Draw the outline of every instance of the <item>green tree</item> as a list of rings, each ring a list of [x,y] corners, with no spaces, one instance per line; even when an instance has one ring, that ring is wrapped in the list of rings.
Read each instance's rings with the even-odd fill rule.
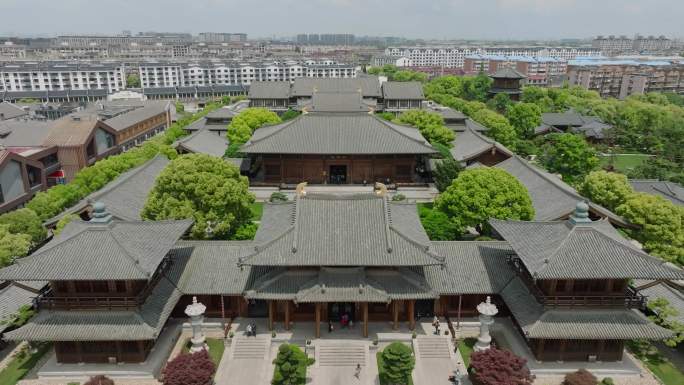
[[[513,176],[501,169],[484,167],[462,171],[453,182],[435,201],[435,208],[445,213],[460,228],[472,227],[477,229],[479,233],[486,233],[490,230],[487,222],[490,218],[522,220],[530,220],[534,218],[534,209],[527,189]]]
[[[488,109],[480,109],[471,116],[473,120],[489,128],[487,134],[498,142],[512,150],[515,150],[518,139],[515,129],[510,124],[506,117]]]
[[[395,119],[395,115],[393,113],[389,112],[379,112],[375,115],[383,119],[388,121],[392,121]]]
[[[204,154],[189,154],[174,159],[160,174],[141,214],[143,218],[148,220],[181,219],[191,218],[195,221],[191,231],[191,236],[196,239],[228,239],[242,226],[251,222],[252,213],[249,206],[254,202],[254,195],[248,191],[248,179],[240,174],[239,169],[225,160]]]
[[[629,178],[636,179],[655,179],[674,182],[684,184],[684,172],[682,166],[674,162],[658,157],[651,157],[633,169],[628,171]]]
[[[184,112],[185,108],[183,104],[179,101],[176,101],[175,106],[176,113],[180,114]]]
[[[653,313],[649,318],[655,323],[670,330],[675,334],[670,338],[663,341],[668,346],[673,348],[675,347],[684,340],[684,325],[675,318],[679,315],[679,311],[671,305],[667,299],[663,298],[655,298],[649,300],[647,306],[649,310]]]
[[[444,212],[420,206],[419,213],[421,223],[431,241],[452,241],[456,240],[464,233],[465,229],[452,221]]]
[[[79,220],[80,218],[78,215],[74,214],[69,214],[64,216],[57,222],[57,223],[53,232],[55,236],[58,236],[67,225],[71,222],[75,220]]]
[[[433,172],[433,178],[435,185],[439,192],[443,192],[451,185],[453,181],[463,169],[460,163],[452,158],[450,157],[436,162],[436,166]]]
[[[273,378],[271,382],[274,385],[303,385],[306,381],[306,373],[307,367],[313,364],[314,360],[308,357],[297,345],[285,343],[279,346],[277,358],[273,361],[275,365]]]
[[[488,107],[501,114],[505,113],[510,105],[514,104],[513,103],[509,95],[505,93],[498,93],[491,99],[487,103]]]
[[[415,359],[412,350],[407,346],[400,342],[393,342],[385,348],[381,354],[382,358],[382,364],[384,367],[380,371],[384,377],[385,382],[392,385],[406,385],[410,383],[411,374],[415,366]]]
[[[579,186],[579,192],[584,196],[592,201],[601,205],[611,210],[615,210],[615,208],[626,201],[634,192],[627,179],[627,177],[622,174],[600,170],[593,171],[587,175]]]
[[[301,114],[300,112],[292,109],[288,109],[281,117],[282,122],[283,121],[287,121],[293,119],[297,117]]]
[[[394,73],[390,79],[390,80],[394,81],[403,82],[414,81],[423,82],[427,81],[427,74],[420,72],[409,70],[401,70]]]
[[[7,225],[10,232],[14,234],[28,234],[31,238],[32,245],[36,245],[45,240],[47,236],[47,232],[43,225],[39,216],[32,210],[28,208],[23,208],[0,215],[0,225]]]
[[[126,87],[129,88],[140,88],[141,84],[139,75],[135,73],[132,73],[127,76],[126,81]]]
[[[255,130],[264,125],[280,123],[281,121],[277,114],[264,108],[246,108],[233,118],[228,127],[227,135],[231,143],[243,143],[247,142]]]
[[[444,121],[441,115],[423,110],[409,110],[404,112],[398,117],[397,122],[407,124],[416,127],[427,141],[431,143],[438,143],[446,146],[450,146],[455,137],[453,131],[444,126]]]
[[[36,313],[32,306],[28,305],[22,305],[17,311],[6,318],[7,319],[0,320],[0,324],[1,324],[7,327],[19,327],[24,325],[29,319],[33,317]]]
[[[477,76],[471,77],[463,77],[462,82],[463,92],[462,97],[467,100],[485,102],[487,99],[493,80],[483,72],[480,72]]]
[[[27,234],[14,234],[9,231],[9,225],[0,225],[0,268],[11,264],[15,258],[26,256],[31,246],[31,236]]]
[[[615,212],[630,222],[639,226],[638,230],[630,231],[631,236],[641,242],[647,251],[668,261],[684,264],[684,208],[676,206],[671,202],[661,197],[644,193],[635,193],[628,197],[625,202],[616,208]]]
[[[561,174],[564,180],[571,183],[580,179],[598,166],[599,161],[595,151],[586,141],[582,136],[570,133],[554,133],[546,136],[547,142],[543,147],[540,159],[545,168],[552,173],[557,173]]]
[[[508,106],[506,113],[506,115],[510,123],[516,131],[518,138],[523,139],[530,139],[534,134],[534,129],[541,124],[541,108],[535,104],[529,103],[516,103]]]

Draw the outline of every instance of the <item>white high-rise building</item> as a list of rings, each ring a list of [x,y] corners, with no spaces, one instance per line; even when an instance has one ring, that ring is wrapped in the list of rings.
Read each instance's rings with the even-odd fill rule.
[[[14,92],[19,91],[55,91],[105,89],[113,92],[126,88],[126,77],[124,63],[81,63],[59,62],[10,62],[0,65],[0,91]]]

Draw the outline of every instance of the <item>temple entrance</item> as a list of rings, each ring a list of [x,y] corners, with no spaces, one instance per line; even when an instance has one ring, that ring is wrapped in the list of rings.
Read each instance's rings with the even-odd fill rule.
[[[347,165],[331,165],[329,168],[329,183],[334,184],[347,184]]]
[[[347,320],[356,321],[355,314],[355,304],[347,302],[341,303],[328,303],[328,317],[330,321],[338,322],[342,320],[342,317],[346,315],[349,319]]]
[[[425,318],[430,318],[434,316],[434,300],[430,299],[425,300],[417,300],[415,304],[415,308],[414,313],[416,319]]]
[[[268,317],[268,305],[266,301],[262,300],[249,300],[247,308],[247,313],[248,317]]]

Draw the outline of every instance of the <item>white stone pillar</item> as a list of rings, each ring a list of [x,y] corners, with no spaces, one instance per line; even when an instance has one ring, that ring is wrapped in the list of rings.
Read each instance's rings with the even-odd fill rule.
[[[489,327],[494,323],[493,316],[497,314],[498,310],[495,305],[491,303],[491,298],[487,295],[486,302],[480,303],[477,307],[478,312],[480,313],[479,317],[480,323],[480,334],[477,342],[474,347],[475,352],[490,349],[491,339]]]
[[[198,302],[196,297],[193,296],[193,303],[187,306],[184,313],[189,316],[191,321],[192,333],[190,353],[194,353],[204,349],[208,350],[208,346],[205,342],[206,339],[202,331],[203,316],[206,310],[206,306]]]

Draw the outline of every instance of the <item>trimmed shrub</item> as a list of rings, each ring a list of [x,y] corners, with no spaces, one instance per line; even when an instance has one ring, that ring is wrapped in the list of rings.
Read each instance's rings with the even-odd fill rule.
[[[115,385],[114,381],[103,375],[96,375],[98,376],[90,377],[90,379],[83,385]]]
[[[181,354],[169,362],[163,372],[163,385],[207,385],[212,383],[216,368],[209,355],[206,350],[202,350],[191,354],[189,353]]]
[[[384,349],[382,353],[383,368],[379,370],[383,375],[383,381],[390,384],[404,385],[409,384],[412,372],[415,366],[415,360],[411,348],[400,342],[393,342]]]
[[[303,385],[306,381],[306,368],[314,363],[314,360],[308,357],[297,345],[284,343],[280,345],[278,354],[276,358],[273,362],[275,366],[273,378],[271,383],[274,385]]]
[[[476,385],[498,385],[502,384],[511,385],[531,385],[533,381],[531,374],[526,365],[526,360],[518,356],[507,350],[500,350],[495,348],[491,348],[486,350],[472,353],[470,360],[470,365],[469,369],[471,382]]]
[[[406,200],[406,196],[404,195],[399,193],[394,195],[391,200],[397,202],[401,201],[405,201]]]
[[[578,371],[571,373],[567,374],[564,380],[563,385],[597,385],[598,381],[595,376],[585,369],[579,369]]]
[[[269,202],[273,203],[276,202],[284,202],[288,201],[287,195],[279,191],[272,193],[269,199]]]

